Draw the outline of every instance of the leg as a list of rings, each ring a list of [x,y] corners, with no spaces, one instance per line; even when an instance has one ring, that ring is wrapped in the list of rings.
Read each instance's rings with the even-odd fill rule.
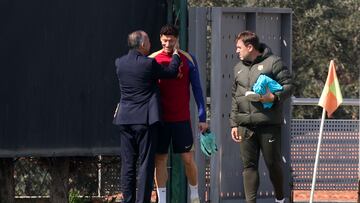
[[[121,155],[121,179],[122,191],[124,199],[123,202],[126,203],[134,203],[136,198],[136,164],[138,155],[137,148],[136,140],[132,133],[129,125],[120,125],[120,139],[121,143],[120,147]]]
[[[283,189],[283,175],[282,171],[281,152],[281,125],[275,126],[267,126],[261,129],[261,135],[259,136],[261,139],[261,149],[263,153],[264,159],[269,172],[270,178],[274,188],[275,194],[276,199],[280,200],[284,198]]]
[[[173,132],[173,142],[172,140],[174,154],[175,153],[180,153],[183,162],[185,167],[185,171],[189,184],[194,186],[198,184],[197,177],[197,168],[196,164],[194,160],[193,151],[194,148],[193,143],[193,138],[191,126],[190,121],[185,121],[183,122],[179,122],[173,123],[172,127]]]
[[[198,176],[197,166],[194,160],[192,151],[189,152],[186,152],[181,154],[181,157],[183,161],[185,169],[185,171],[189,185],[190,191],[190,197],[191,203],[199,203],[198,183],[197,175]]]
[[[156,154],[155,157],[155,179],[157,190],[158,202],[161,203],[166,203],[166,183],[168,178],[167,163],[168,154]]]
[[[166,183],[168,178],[167,164],[168,154],[156,154],[155,157],[155,169],[156,167],[155,174],[155,178],[156,184],[158,188],[162,188],[166,187]]]
[[[189,184],[194,186],[198,184],[197,175],[197,167],[193,157],[193,153],[191,150],[190,152],[186,152],[181,154],[181,157],[183,161],[185,169],[185,171],[187,178]]]
[[[190,191],[190,197],[191,203],[199,202],[198,185],[198,181],[197,177],[198,173],[196,164],[194,160],[193,145],[193,138],[191,126],[190,121],[186,121],[182,122],[177,122],[173,124],[173,149],[174,153],[180,153],[183,163],[184,163],[185,171],[189,185]]]
[[[259,154],[260,150],[257,138],[257,134],[254,134],[250,137],[246,135],[244,136],[248,138],[246,138],[241,142],[240,143],[240,149],[241,157],[243,164],[243,178],[244,188],[246,200],[247,203],[255,203],[256,201],[257,192],[259,185],[258,163],[259,159]],[[246,134],[251,133],[253,133],[247,130],[245,132]]]
[[[156,141],[158,131],[157,128],[158,128],[157,124],[154,124],[150,126],[142,125],[134,125],[134,131],[138,133],[137,140],[139,147],[139,163],[138,178],[138,182],[137,189],[138,187],[137,202],[140,203],[146,203],[150,202],[153,185],[154,173],[154,165]]]
[[[171,138],[171,129],[167,126],[171,125],[168,123],[164,123],[164,125],[161,125],[159,131],[159,136],[157,144],[155,159],[155,180],[157,188],[158,202],[161,203],[166,203],[166,183],[168,179],[167,161],[168,157],[168,150]]]

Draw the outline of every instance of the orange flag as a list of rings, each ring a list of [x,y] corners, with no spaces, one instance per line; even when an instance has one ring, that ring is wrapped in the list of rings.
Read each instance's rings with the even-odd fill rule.
[[[341,93],[339,84],[335,68],[335,64],[333,60],[331,60],[330,63],[327,79],[322,93],[319,101],[318,105],[323,107],[327,112],[328,117],[330,117],[333,113],[340,105],[343,101],[342,95]]]

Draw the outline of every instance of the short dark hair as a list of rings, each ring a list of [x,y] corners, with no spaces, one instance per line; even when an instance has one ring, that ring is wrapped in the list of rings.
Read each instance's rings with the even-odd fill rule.
[[[257,50],[259,50],[259,44],[260,44],[258,36],[253,32],[249,31],[244,31],[240,33],[237,36],[235,41],[238,42],[238,40],[242,40],[245,46],[250,44]]]
[[[128,45],[130,49],[137,49],[143,44],[145,40],[146,34],[145,32],[141,30],[138,30],[133,32],[128,35]]]
[[[168,25],[164,25],[160,30],[160,35],[171,35],[177,38],[179,34],[179,31],[177,27],[173,25],[167,24]]]

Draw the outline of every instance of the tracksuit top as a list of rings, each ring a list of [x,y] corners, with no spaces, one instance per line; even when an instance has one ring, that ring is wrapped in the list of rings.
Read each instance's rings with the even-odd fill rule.
[[[182,62],[179,68],[179,74],[178,78],[174,79],[159,79],[158,83],[160,91],[161,99],[160,98],[162,109],[162,117],[165,122],[174,122],[190,120],[190,110],[189,106],[190,98],[190,82],[192,88],[194,97],[198,108],[199,120],[201,122],[206,122],[206,108],[204,102],[204,98],[202,92],[201,84],[196,60],[193,56],[179,49],[180,58]],[[168,67],[172,57],[172,54],[168,54],[162,50],[160,50],[148,56],[154,58],[158,63]]]

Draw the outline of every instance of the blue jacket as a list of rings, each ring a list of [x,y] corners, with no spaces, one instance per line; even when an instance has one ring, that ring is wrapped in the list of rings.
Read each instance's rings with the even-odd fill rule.
[[[274,93],[278,91],[282,91],[283,89],[283,87],[277,82],[271,78],[265,75],[261,74],[258,78],[256,82],[253,86],[253,88],[252,88],[254,92],[261,95],[265,95],[268,87],[271,93]],[[267,103],[263,103],[263,107],[266,108],[271,108],[273,104],[272,102],[265,102]]]

